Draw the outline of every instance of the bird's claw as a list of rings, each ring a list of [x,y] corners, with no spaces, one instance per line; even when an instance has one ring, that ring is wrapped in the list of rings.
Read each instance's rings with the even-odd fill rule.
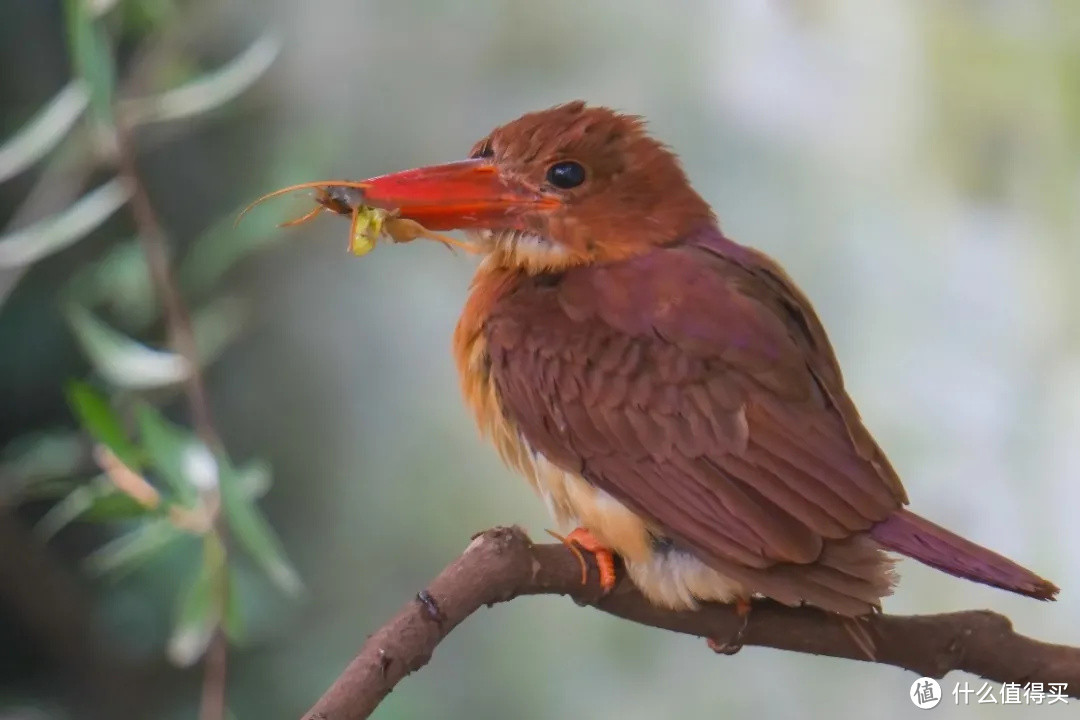
[[[720,640],[713,638],[706,638],[709,649],[718,654],[733,655],[739,652],[744,645],[743,641],[748,627],[751,608],[751,602],[748,598],[738,597],[734,604],[735,613],[742,621],[739,627],[733,635],[726,640]]]
[[[565,537],[550,530],[546,531],[567,546],[577,558],[581,566],[582,572],[582,585],[586,585],[588,581],[588,564],[581,551],[592,553],[598,568],[600,585],[604,596],[612,591],[617,581],[614,556],[611,550],[599,542],[587,529],[578,527]]]

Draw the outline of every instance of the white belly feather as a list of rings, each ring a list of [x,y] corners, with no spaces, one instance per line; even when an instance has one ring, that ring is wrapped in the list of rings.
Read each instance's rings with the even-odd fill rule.
[[[749,595],[740,584],[725,577],[689,553],[672,549],[659,549],[654,546],[647,524],[643,520],[615,498],[576,475],[563,470],[538,453],[532,453],[532,478],[535,486],[561,530],[584,527],[603,544],[621,556],[631,580],[653,603],[675,609],[694,609],[700,601],[730,602]]]

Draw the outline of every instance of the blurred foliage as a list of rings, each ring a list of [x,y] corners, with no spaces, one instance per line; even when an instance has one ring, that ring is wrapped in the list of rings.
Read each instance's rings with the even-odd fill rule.
[[[192,431],[168,421],[148,399],[163,402],[197,373],[186,356],[153,348],[127,331],[152,336],[177,319],[163,315],[142,242],[117,242],[79,270],[61,289],[65,317],[97,381],[69,380],[66,393],[71,412],[93,443],[88,454],[67,433],[35,429],[11,441],[4,450],[4,506],[52,496],[58,499],[37,521],[37,538],[46,543],[73,522],[106,523],[114,535],[86,556],[83,565],[89,574],[118,577],[159,562],[173,563],[168,552],[181,547],[192,568],[175,576],[175,621],[166,649],[172,662],[185,667],[201,659],[219,630],[234,644],[245,641],[244,607],[234,586],[243,557],[230,549],[235,543],[285,595],[296,597],[303,587],[277,536],[256,503],[270,487],[270,472],[261,460],[237,469],[221,449],[210,447]],[[261,78],[278,52],[277,42],[266,35],[223,66],[206,72],[183,56],[170,55],[163,76],[177,86],[132,98],[117,89],[135,84],[117,76],[115,36],[133,44],[158,37],[166,25],[184,21],[173,2],[97,2],[65,0],[63,10],[75,79],[0,148],[0,179],[26,172],[64,143],[90,143],[92,152],[80,155],[111,171],[123,144],[142,125],[193,118],[219,109]],[[231,228],[232,214],[213,224],[180,260],[183,282],[202,303],[191,311],[199,365],[208,365],[243,332],[247,316],[242,298],[213,293],[230,268],[260,247],[268,235],[266,223],[251,222],[243,232]],[[88,238],[132,197],[132,184],[145,182],[141,177],[117,177],[73,199],[60,212],[0,236],[0,263],[15,283],[31,265]],[[102,306],[126,328],[117,330],[94,314]],[[78,117],[86,110],[91,133],[79,133]],[[127,71],[133,75],[146,71],[135,66]]]

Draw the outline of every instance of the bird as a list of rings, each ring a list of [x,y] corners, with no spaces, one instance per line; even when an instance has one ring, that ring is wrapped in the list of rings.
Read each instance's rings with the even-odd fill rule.
[[[725,236],[710,205],[693,189],[675,152],[651,136],[642,117],[576,101],[525,114],[491,131],[462,160],[384,175],[355,183],[366,205],[391,210],[432,230],[463,230],[482,255],[451,342],[466,405],[503,460],[526,478],[546,504],[569,544],[596,556],[603,591],[615,586],[616,556],[633,584],[654,605],[675,610],[695,609],[703,602],[732,603],[744,614],[757,597],[856,619],[876,612],[895,586],[897,554],[955,576],[1041,600],[1053,600],[1059,588],[1033,572],[914,513],[897,472],[860,418],[828,336],[809,299],[773,258]]]

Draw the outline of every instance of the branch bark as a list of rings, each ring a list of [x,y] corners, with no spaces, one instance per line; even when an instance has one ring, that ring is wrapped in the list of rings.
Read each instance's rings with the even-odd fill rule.
[[[392,619],[368,638],[359,653],[325,694],[305,715],[303,720],[357,720],[368,717],[400,680],[429,662],[436,646],[462,621],[483,606],[508,601],[521,595],[568,594],[575,602],[639,623],[686,634],[722,640],[733,637],[742,623],[730,605],[710,604],[697,611],[670,611],[651,605],[629,582],[622,579],[610,595],[600,598],[597,582],[582,585],[579,561],[561,544],[534,545],[520,528],[495,528],[476,536],[467,549]],[[1080,648],[1045,643],[1015,633],[1008,619],[991,611],[978,610],[945,614],[916,616],[876,615],[865,620],[876,647],[875,662],[907,669],[924,676],[939,678],[953,670],[963,670],[997,682],[1067,683],[1067,695],[1080,699]],[[768,601],[754,602],[742,644],[866,661],[870,661],[840,618],[812,608],[792,608]],[[598,577],[590,557],[590,578]]]

